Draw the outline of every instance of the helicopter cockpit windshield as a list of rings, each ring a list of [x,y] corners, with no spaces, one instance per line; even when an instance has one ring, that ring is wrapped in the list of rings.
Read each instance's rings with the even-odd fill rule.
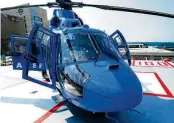
[[[61,50],[60,61],[62,64],[74,62],[78,62],[91,60],[95,60],[97,55],[97,52],[92,43],[91,38],[90,40],[90,35],[87,33],[68,33],[63,35],[62,34],[61,41],[61,45],[62,49]]]
[[[62,34],[61,39],[61,48],[60,59],[60,63],[63,64],[75,62],[83,62],[91,60],[95,60],[99,58],[97,56],[99,52],[101,52],[109,57],[115,57],[115,51],[116,53],[116,58],[120,58],[120,57],[116,49],[113,45],[109,39],[105,34],[99,33],[90,33],[84,32],[76,33],[68,32],[70,33]]]

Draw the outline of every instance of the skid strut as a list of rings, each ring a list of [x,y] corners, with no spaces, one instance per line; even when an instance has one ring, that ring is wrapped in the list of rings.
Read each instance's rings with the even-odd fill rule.
[[[112,120],[117,123],[119,123],[117,120],[109,116],[107,112],[106,111],[105,116],[106,118]]]

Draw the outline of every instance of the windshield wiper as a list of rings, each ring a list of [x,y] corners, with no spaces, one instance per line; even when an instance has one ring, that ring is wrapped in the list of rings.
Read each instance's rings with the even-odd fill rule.
[[[97,57],[94,63],[95,63],[99,60],[100,56],[100,52],[98,52],[97,55]]]
[[[93,38],[89,33],[89,37],[92,44],[97,54],[97,59],[96,57],[95,64],[97,62],[100,57],[100,52],[96,45],[96,43],[95,43]],[[97,42],[97,44],[98,44],[98,43]],[[100,47],[101,47],[101,46],[100,45]]]
[[[95,63],[99,60],[100,56],[100,51],[98,49],[97,56],[97,60],[96,58]],[[101,46],[100,43],[97,42],[99,41],[96,41],[98,46],[100,47],[101,50],[102,48]]]

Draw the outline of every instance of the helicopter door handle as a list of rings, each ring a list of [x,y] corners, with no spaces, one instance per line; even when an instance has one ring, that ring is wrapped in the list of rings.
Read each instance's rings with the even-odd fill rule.
[[[22,54],[18,52],[11,52],[10,55],[13,56],[20,56]]]

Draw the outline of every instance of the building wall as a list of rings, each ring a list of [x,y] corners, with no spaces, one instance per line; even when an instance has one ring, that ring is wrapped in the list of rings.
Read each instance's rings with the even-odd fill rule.
[[[45,9],[41,8],[37,8],[36,11],[37,16],[41,17],[42,19],[42,24],[45,26],[43,27],[49,28],[47,16],[47,11]]]
[[[6,13],[7,14],[16,16],[21,17],[23,18],[25,23],[24,22],[24,27],[26,22],[27,27],[30,27],[31,25],[31,21],[30,17],[31,19],[29,12],[30,14],[30,12],[29,8],[25,8],[23,9],[16,9],[4,11],[2,11],[2,13]],[[24,33],[25,32],[26,33],[30,31],[29,29],[25,29]]]
[[[21,35],[24,36],[25,34],[24,19],[20,17],[7,15],[8,14],[1,14],[1,54],[7,54],[5,55],[9,54],[10,50],[10,36],[13,34],[17,35]]]
[[[4,39],[10,38],[9,36],[12,34],[22,35],[26,35],[25,34],[24,19],[20,17],[7,15],[8,14],[1,14],[1,32],[2,30],[1,34],[1,38]]]
[[[33,8],[28,8],[16,9],[4,11],[1,13],[6,13],[6,14],[18,16],[24,18],[24,22],[25,30],[26,35],[27,35],[31,32],[32,28],[36,22],[37,23],[42,24],[44,27],[49,28],[47,16],[47,13],[45,9],[37,7],[31,7]],[[23,4],[26,5],[30,5],[28,4]]]

